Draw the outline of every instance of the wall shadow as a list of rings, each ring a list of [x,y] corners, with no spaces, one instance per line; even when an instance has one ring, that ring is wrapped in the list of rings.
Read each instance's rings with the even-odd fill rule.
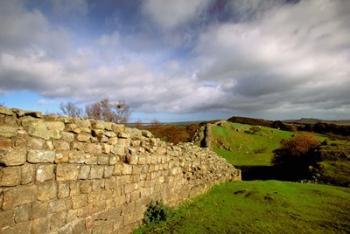
[[[237,168],[241,170],[242,176],[242,180],[278,180],[293,181],[293,179],[289,171],[285,171],[280,168],[273,166],[234,166]]]

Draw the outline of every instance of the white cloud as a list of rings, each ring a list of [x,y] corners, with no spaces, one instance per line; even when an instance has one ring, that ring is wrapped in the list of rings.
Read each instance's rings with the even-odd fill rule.
[[[156,23],[163,28],[167,29],[171,29],[189,22],[195,18],[200,16],[201,12],[206,9],[211,0],[190,0],[192,1],[184,0],[174,0],[170,1],[158,0],[145,0],[143,3],[143,9],[144,13],[150,17]]]
[[[201,38],[196,48],[198,66],[201,67],[199,75],[201,79],[214,81],[224,86],[229,80],[232,86],[226,89],[227,94],[226,108],[244,111],[255,111],[280,110],[281,106],[292,108],[303,109],[304,113],[319,109],[321,110],[328,109],[329,114],[340,107],[350,104],[350,93],[346,90],[350,89],[350,69],[348,65],[350,61],[350,30],[346,22],[350,22],[350,1],[315,1],[305,1],[295,4],[289,4],[273,8],[265,12],[261,19],[242,22],[233,22],[213,26],[200,36]]]

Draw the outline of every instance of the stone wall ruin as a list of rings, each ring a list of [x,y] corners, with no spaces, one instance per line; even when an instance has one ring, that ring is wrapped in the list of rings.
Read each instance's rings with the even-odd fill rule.
[[[208,189],[211,185],[230,180],[240,180],[240,171],[208,149],[200,148],[190,143],[174,145],[155,139],[150,132],[127,127],[123,125],[106,122],[58,116],[44,116],[40,113],[0,107],[0,233],[129,233],[141,223],[147,204],[153,200],[163,200],[166,204],[175,205]]]

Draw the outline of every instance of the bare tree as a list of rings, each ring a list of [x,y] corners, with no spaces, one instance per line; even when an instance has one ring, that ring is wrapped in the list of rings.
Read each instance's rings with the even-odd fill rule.
[[[128,118],[129,118],[130,114],[129,106],[123,101],[120,101],[116,103],[111,103],[108,98],[106,98],[99,101],[97,102],[92,104],[85,107],[85,111],[86,115],[90,118],[119,123],[123,123],[127,122]]]
[[[78,107],[78,106],[71,102],[66,102],[68,103],[61,103],[60,105],[60,109],[63,114],[66,115],[74,117],[81,117],[83,116],[83,112],[81,108]]]

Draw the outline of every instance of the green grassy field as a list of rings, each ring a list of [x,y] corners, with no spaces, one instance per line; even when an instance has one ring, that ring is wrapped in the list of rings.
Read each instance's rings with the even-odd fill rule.
[[[285,182],[273,181],[251,181],[249,182],[235,182],[227,183],[215,186],[211,191],[197,198],[191,202],[188,202],[176,209],[168,220],[157,225],[143,226],[134,233],[252,233],[350,233],[350,219],[349,215],[350,205],[350,189],[334,186]]]
[[[285,182],[273,180],[250,181],[234,182],[217,185],[209,192],[191,201],[184,204],[171,212],[170,218],[166,221],[156,225],[144,225],[135,233],[280,233],[350,233],[350,188],[318,184],[305,184],[293,182]],[[291,137],[296,133],[264,127],[253,128],[249,125],[226,122],[221,122],[220,125],[211,125],[211,147],[218,155],[223,157],[229,162],[242,169],[242,173],[247,172],[257,172],[259,179],[274,178],[276,177],[263,176],[273,171],[271,160],[273,156],[273,151],[279,147],[281,140]],[[337,154],[331,154],[319,163],[323,169],[322,177],[328,182],[345,186],[350,183],[350,161],[346,159],[339,159]],[[325,136],[317,135],[320,141],[327,140],[327,145],[323,146],[323,150],[334,152],[349,150],[350,142],[329,139]]]
[[[236,166],[267,166],[271,165],[271,160],[273,156],[273,151],[280,146],[280,141],[291,137],[295,133],[266,127],[255,127],[260,130],[254,133],[250,131],[253,126],[249,125],[227,122],[223,122],[221,126],[216,125],[212,126],[211,144],[214,151],[219,155],[225,158],[229,162]]]

